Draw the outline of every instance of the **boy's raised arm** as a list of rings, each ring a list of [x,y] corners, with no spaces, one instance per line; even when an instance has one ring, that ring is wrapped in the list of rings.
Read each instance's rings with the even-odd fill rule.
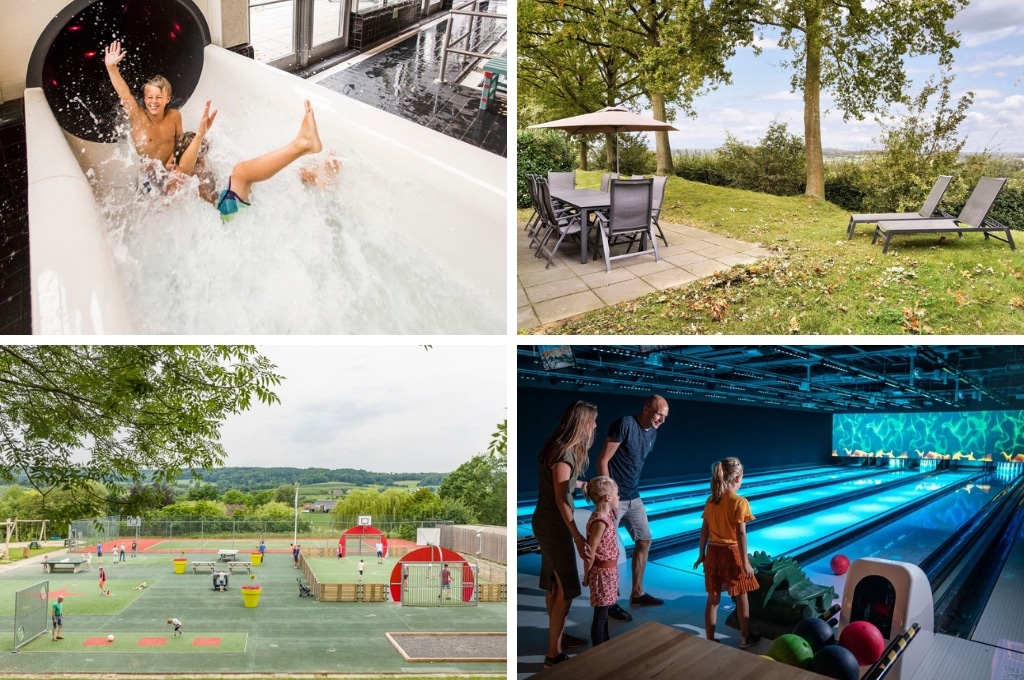
[[[122,104],[131,119],[141,114],[141,110],[128,85],[119,72],[118,65],[126,54],[118,41],[114,41],[104,50],[104,61],[109,76]]]

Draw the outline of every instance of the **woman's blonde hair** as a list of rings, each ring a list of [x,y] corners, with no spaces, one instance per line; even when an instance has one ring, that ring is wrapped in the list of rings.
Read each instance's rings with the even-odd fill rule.
[[[743,467],[738,458],[732,457],[728,457],[714,463],[712,468],[711,491],[711,499],[713,503],[717,504],[726,491],[729,481],[735,478],[737,474],[742,473]]]
[[[576,472],[581,475],[589,465],[588,452],[593,443],[594,429],[591,425],[596,420],[598,411],[594,404],[578,400],[567,407],[556,430],[549,437],[542,448],[539,458],[542,466],[551,467],[567,451],[571,452],[576,463]]]
[[[170,100],[173,93],[171,84],[166,78],[160,75],[156,75],[143,85],[143,94],[146,88],[152,86],[157,88],[164,92]]]
[[[584,495],[590,502],[596,503],[597,500],[607,495],[617,495],[618,491],[618,485],[611,477],[602,475],[593,478],[587,482],[583,489]]]

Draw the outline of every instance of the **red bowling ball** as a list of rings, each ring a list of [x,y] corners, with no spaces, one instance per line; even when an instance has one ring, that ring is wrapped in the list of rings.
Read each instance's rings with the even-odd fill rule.
[[[830,561],[829,565],[834,574],[839,575],[843,575],[848,571],[850,564],[850,560],[845,555],[837,554]]]
[[[839,645],[852,652],[860,666],[866,666],[875,663],[881,656],[885,648],[885,640],[877,627],[866,621],[855,621],[844,627],[839,636]]]

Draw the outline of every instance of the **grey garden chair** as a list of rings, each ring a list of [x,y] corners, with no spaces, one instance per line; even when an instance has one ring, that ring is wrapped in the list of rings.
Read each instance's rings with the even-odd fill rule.
[[[610,272],[610,261],[645,254],[653,251],[656,262],[660,260],[652,224],[653,181],[649,179],[640,180],[615,180],[610,183],[610,206],[607,214],[595,213],[603,245],[606,272]],[[610,252],[610,243],[620,237],[640,240],[641,247],[638,251],[612,256]]]
[[[607,192],[609,189],[610,181],[613,179],[619,179],[619,173],[605,173],[602,175],[600,189],[603,192]]]
[[[651,216],[653,229],[656,229],[658,236],[662,240],[666,247],[668,246],[667,240],[658,221],[664,199],[665,189],[667,181],[667,176],[654,176],[653,181],[652,208]],[[627,253],[632,247],[634,239],[630,239],[630,244],[627,248]]]
[[[852,238],[857,224],[876,224],[882,221],[886,221],[910,219],[926,219],[935,216],[936,210],[952,179],[952,176],[943,175],[938,177],[920,211],[916,213],[889,213],[867,214],[853,214],[848,225],[848,240]]]
[[[533,211],[524,228],[527,234],[531,239],[530,247],[532,248],[534,243],[534,236],[540,228],[542,224],[539,205],[539,200],[537,194],[537,177],[532,174],[526,174],[527,185]]]
[[[582,231],[580,215],[569,214],[558,210],[554,207],[547,182],[540,180],[538,186],[540,197],[540,207],[545,230],[538,244],[536,257],[547,256],[546,269],[550,266],[560,246],[567,236],[580,235]],[[557,234],[557,239],[550,250],[545,249],[546,244]]]
[[[548,187],[551,191],[556,193],[560,190],[571,190],[575,189],[575,171],[570,172],[549,172],[547,178]]]
[[[937,233],[948,233],[955,232],[962,238],[964,232],[983,232],[987,240],[990,236],[1009,244],[1012,250],[1016,249],[1010,228],[987,216],[1006,182],[1006,178],[989,178],[983,177],[979,181],[957,218],[941,218],[883,221],[878,223],[872,240],[873,244],[880,236],[884,236],[883,253],[887,252],[890,240],[894,234]],[[1003,236],[996,235],[1001,231]]]

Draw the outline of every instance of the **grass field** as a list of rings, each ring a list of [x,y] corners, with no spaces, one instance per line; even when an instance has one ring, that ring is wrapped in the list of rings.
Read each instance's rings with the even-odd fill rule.
[[[1024,326],[1024,250],[1011,251],[1006,243],[969,233],[962,239],[931,234],[895,239],[884,256],[879,244],[871,245],[873,229],[863,225],[852,240],[847,240],[848,212],[822,200],[803,197],[782,197],[712,186],[669,177],[660,220],[664,222],[687,225],[750,242],[761,243],[777,255],[703,279],[521,333],[580,334],[733,334],[756,335],[828,334],[841,335],[1018,334]],[[579,186],[597,188],[601,172],[576,172]],[[530,215],[529,209],[517,214],[521,226]],[[1024,234],[1017,232],[1014,239],[1024,243]]]
[[[329,603],[300,597],[297,581],[303,573],[293,568],[287,541],[268,541],[269,552],[264,565],[252,568],[254,580],[263,590],[258,608],[244,608],[239,587],[251,582],[244,568],[229,576],[228,592],[214,592],[208,567],[175,575],[171,560],[183,550],[190,561],[214,561],[218,549],[229,547],[222,540],[201,546],[198,542],[141,540],[139,556],[118,564],[104,557],[109,597],[99,595],[96,561],[91,572],[42,574],[38,556],[7,567],[0,575],[0,655],[12,649],[14,633],[14,592],[48,579],[51,596],[64,595],[65,639],[54,642],[48,632],[23,647],[18,654],[4,654],[3,674],[32,674],[44,678],[81,674],[142,674],[171,678],[226,674],[239,677],[297,674],[376,674],[415,677],[418,665],[405,661],[386,639],[386,632],[506,632],[506,603],[486,603],[469,607],[410,607],[391,603]],[[431,664],[428,673],[464,677],[506,676],[506,664],[476,661],[449,661]],[[345,582],[354,578],[357,559],[323,559],[323,573]],[[395,561],[377,566],[375,556],[367,556],[365,580],[386,582]],[[175,639],[165,620],[173,615],[183,622],[183,636]],[[238,538],[236,550],[258,541]],[[134,589],[144,581],[148,585],[143,591]]]

